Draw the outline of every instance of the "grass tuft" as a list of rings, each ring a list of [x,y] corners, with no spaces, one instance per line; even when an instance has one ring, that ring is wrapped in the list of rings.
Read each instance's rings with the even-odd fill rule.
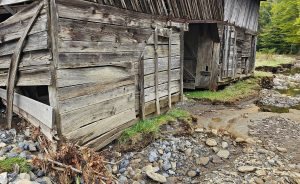
[[[0,161],[0,172],[12,172],[15,170],[13,169],[15,164],[18,164],[20,168],[20,172],[23,173],[28,173],[30,171],[30,167],[26,159],[22,158],[17,158],[18,157],[14,158],[7,158],[4,160]]]
[[[267,77],[271,77],[274,75],[270,72],[260,71],[254,71],[254,77],[258,78]]]
[[[266,66],[271,67],[277,67],[281,65],[282,64],[290,64],[294,62],[294,57],[285,55],[269,54],[267,54],[259,52],[258,51],[256,59],[256,63],[255,66],[258,67]]]
[[[186,97],[192,99],[207,100],[212,102],[216,102],[227,103],[227,102],[232,103],[239,100],[247,98],[256,94],[257,94],[257,90],[260,88],[259,84],[259,80],[255,78],[250,78],[252,79],[242,80],[244,81],[239,81],[230,85],[230,86],[225,87],[225,89],[215,92],[207,90],[201,91],[195,91],[187,92],[185,93]]]
[[[145,134],[150,134],[154,135],[158,133],[160,129],[161,125],[167,124],[167,123],[175,121],[178,119],[182,120],[186,120],[190,118],[192,116],[189,112],[179,109],[176,108],[165,114],[149,119],[143,121],[139,121],[138,123],[124,131],[118,140],[121,144],[129,140],[138,135]]]

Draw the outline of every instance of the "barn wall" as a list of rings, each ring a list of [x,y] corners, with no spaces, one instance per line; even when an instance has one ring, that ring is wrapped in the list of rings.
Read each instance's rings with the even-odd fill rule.
[[[117,8],[105,6],[81,0],[70,1],[56,0],[56,6],[58,14],[57,21],[57,64],[56,77],[57,103],[58,117],[62,135],[72,141],[78,141],[79,144],[97,148],[101,148],[112,140],[114,136],[134,121],[140,113],[139,105],[140,105],[139,87],[140,75],[140,64],[142,60],[145,66],[144,73],[144,83],[145,105],[147,114],[152,113],[154,91],[154,71],[153,64],[154,60],[153,33],[153,27],[161,28],[165,27],[166,23],[161,21],[154,20],[149,16],[144,15],[140,17],[135,12],[134,16],[131,11],[121,10]],[[158,46],[159,82],[159,96],[162,101],[166,95],[166,61],[168,54],[168,44],[161,38]],[[178,78],[178,70],[179,44],[178,40],[179,34],[177,33],[172,36],[175,42],[172,42],[172,68],[171,72],[172,86],[172,94],[178,94],[179,89]]]
[[[51,84],[50,65],[52,58],[49,49],[48,15],[46,6],[44,6],[40,13],[29,34],[25,43],[22,56],[20,60],[19,69],[19,74],[17,84],[17,86],[32,86],[49,85]],[[26,7],[23,11],[19,12],[5,21],[0,23],[0,86],[6,86],[8,69],[10,65],[12,55],[20,37],[21,37],[26,27],[30,20],[36,12],[38,5],[37,3],[33,3],[33,4]]]
[[[258,0],[225,0],[224,13],[224,21],[227,21],[239,27],[251,30],[256,32],[258,28],[258,21],[259,13],[260,1]]]

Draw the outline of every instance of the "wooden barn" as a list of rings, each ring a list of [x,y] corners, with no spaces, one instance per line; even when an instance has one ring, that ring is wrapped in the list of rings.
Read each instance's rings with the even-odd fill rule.
[[[0,0],[0,93],[3,103],[7,105],[7,124],[11,122],[12,111],[21,116],[36,126],[40,127],[42,132],[50,139],[57,137],[61,139],[65,138],[78,144],[93,147],[99,149],[113,140],[127,127],[151,114],[159,114],[170,108],[172,104],[181,100],[183,96],[184,31],[188,31],[189,22],[195,21],[199,23],[213,20],[219,22],[223,20],[224,4],[218,0],[196,0],[192,1],[178,0],[66,0]]]
[[[251,76],[254,70],[256,46],[260,0],[223,0],[223,10],[222,21],[212,20],[204,22],[190,21],[189,27],[189,31],[185,32],[184,39],[184,88],[189,89],[194,89],[198,88],[216,90],[218,86],[243,78]]]

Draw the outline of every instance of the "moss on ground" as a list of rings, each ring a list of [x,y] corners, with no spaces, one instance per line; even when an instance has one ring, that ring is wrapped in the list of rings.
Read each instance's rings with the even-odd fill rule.
[[[274,75],[270,72],[260,71],[255,71],[254,73],[254,77],[258,78],[267,77],[271,77]]]
[[[283,55],[271,54],[267,54],[258,52],[257,55],[256,59],[256,63],[255,66],[258,67],[268,66],[269,67],[277,67],[283,64],[289,64],[293,63],[295,59],[294,58],[293,56]]]
[[[22,173],[26,173],[30,171],[30,167],[26,159],[22,158],[17,158],[17,157],[15,158],[7,158],[3,160],[0,161],[0,172],[13,172],[14,170],[14,165],[17,164],[18,164],[20,168],[20,172]]]
[[[138,150],[138,149],[143,147],[150,143],[155,139],[157,138],[160,132],[162,125],[169,124],[167,123],[179,121],[185,124],[185,125],[187,129],[191,129],[194,118],[189,112],[176,108],[163,115],[160,115],[156,117],[145,120],[139,122],[133,126],[125,130],[124,131],[118,140],[119,145],[121,145],[121,150],[132,150],[130,149]]]
[[[228,86],[223,89],[216,92],[211,91],[207,90],[201,91],[195,91],[185,92],[186,97],[192,99],[196,99],[206,101],[216,102],[225,103],[233,103],[242,99],[244,99],[248,98],[257,94],[258,90],[259,89],[260,89],[259,83],[259,79],[255,78],[250,78],[250,79],[239,81]]]

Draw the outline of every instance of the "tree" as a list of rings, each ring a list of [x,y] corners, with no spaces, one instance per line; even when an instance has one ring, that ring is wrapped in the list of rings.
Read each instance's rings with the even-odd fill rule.
[[[260,25],[259,31],[260,33],[258,47],[261,51],[266,49],[270,50],[275,49],[279,53],[295,53],[299,52],[300,44],[300,14],[299,16],[300,8],[300,0],[272,0],[265,2],[261,2],[260,17],[259,21]]]

